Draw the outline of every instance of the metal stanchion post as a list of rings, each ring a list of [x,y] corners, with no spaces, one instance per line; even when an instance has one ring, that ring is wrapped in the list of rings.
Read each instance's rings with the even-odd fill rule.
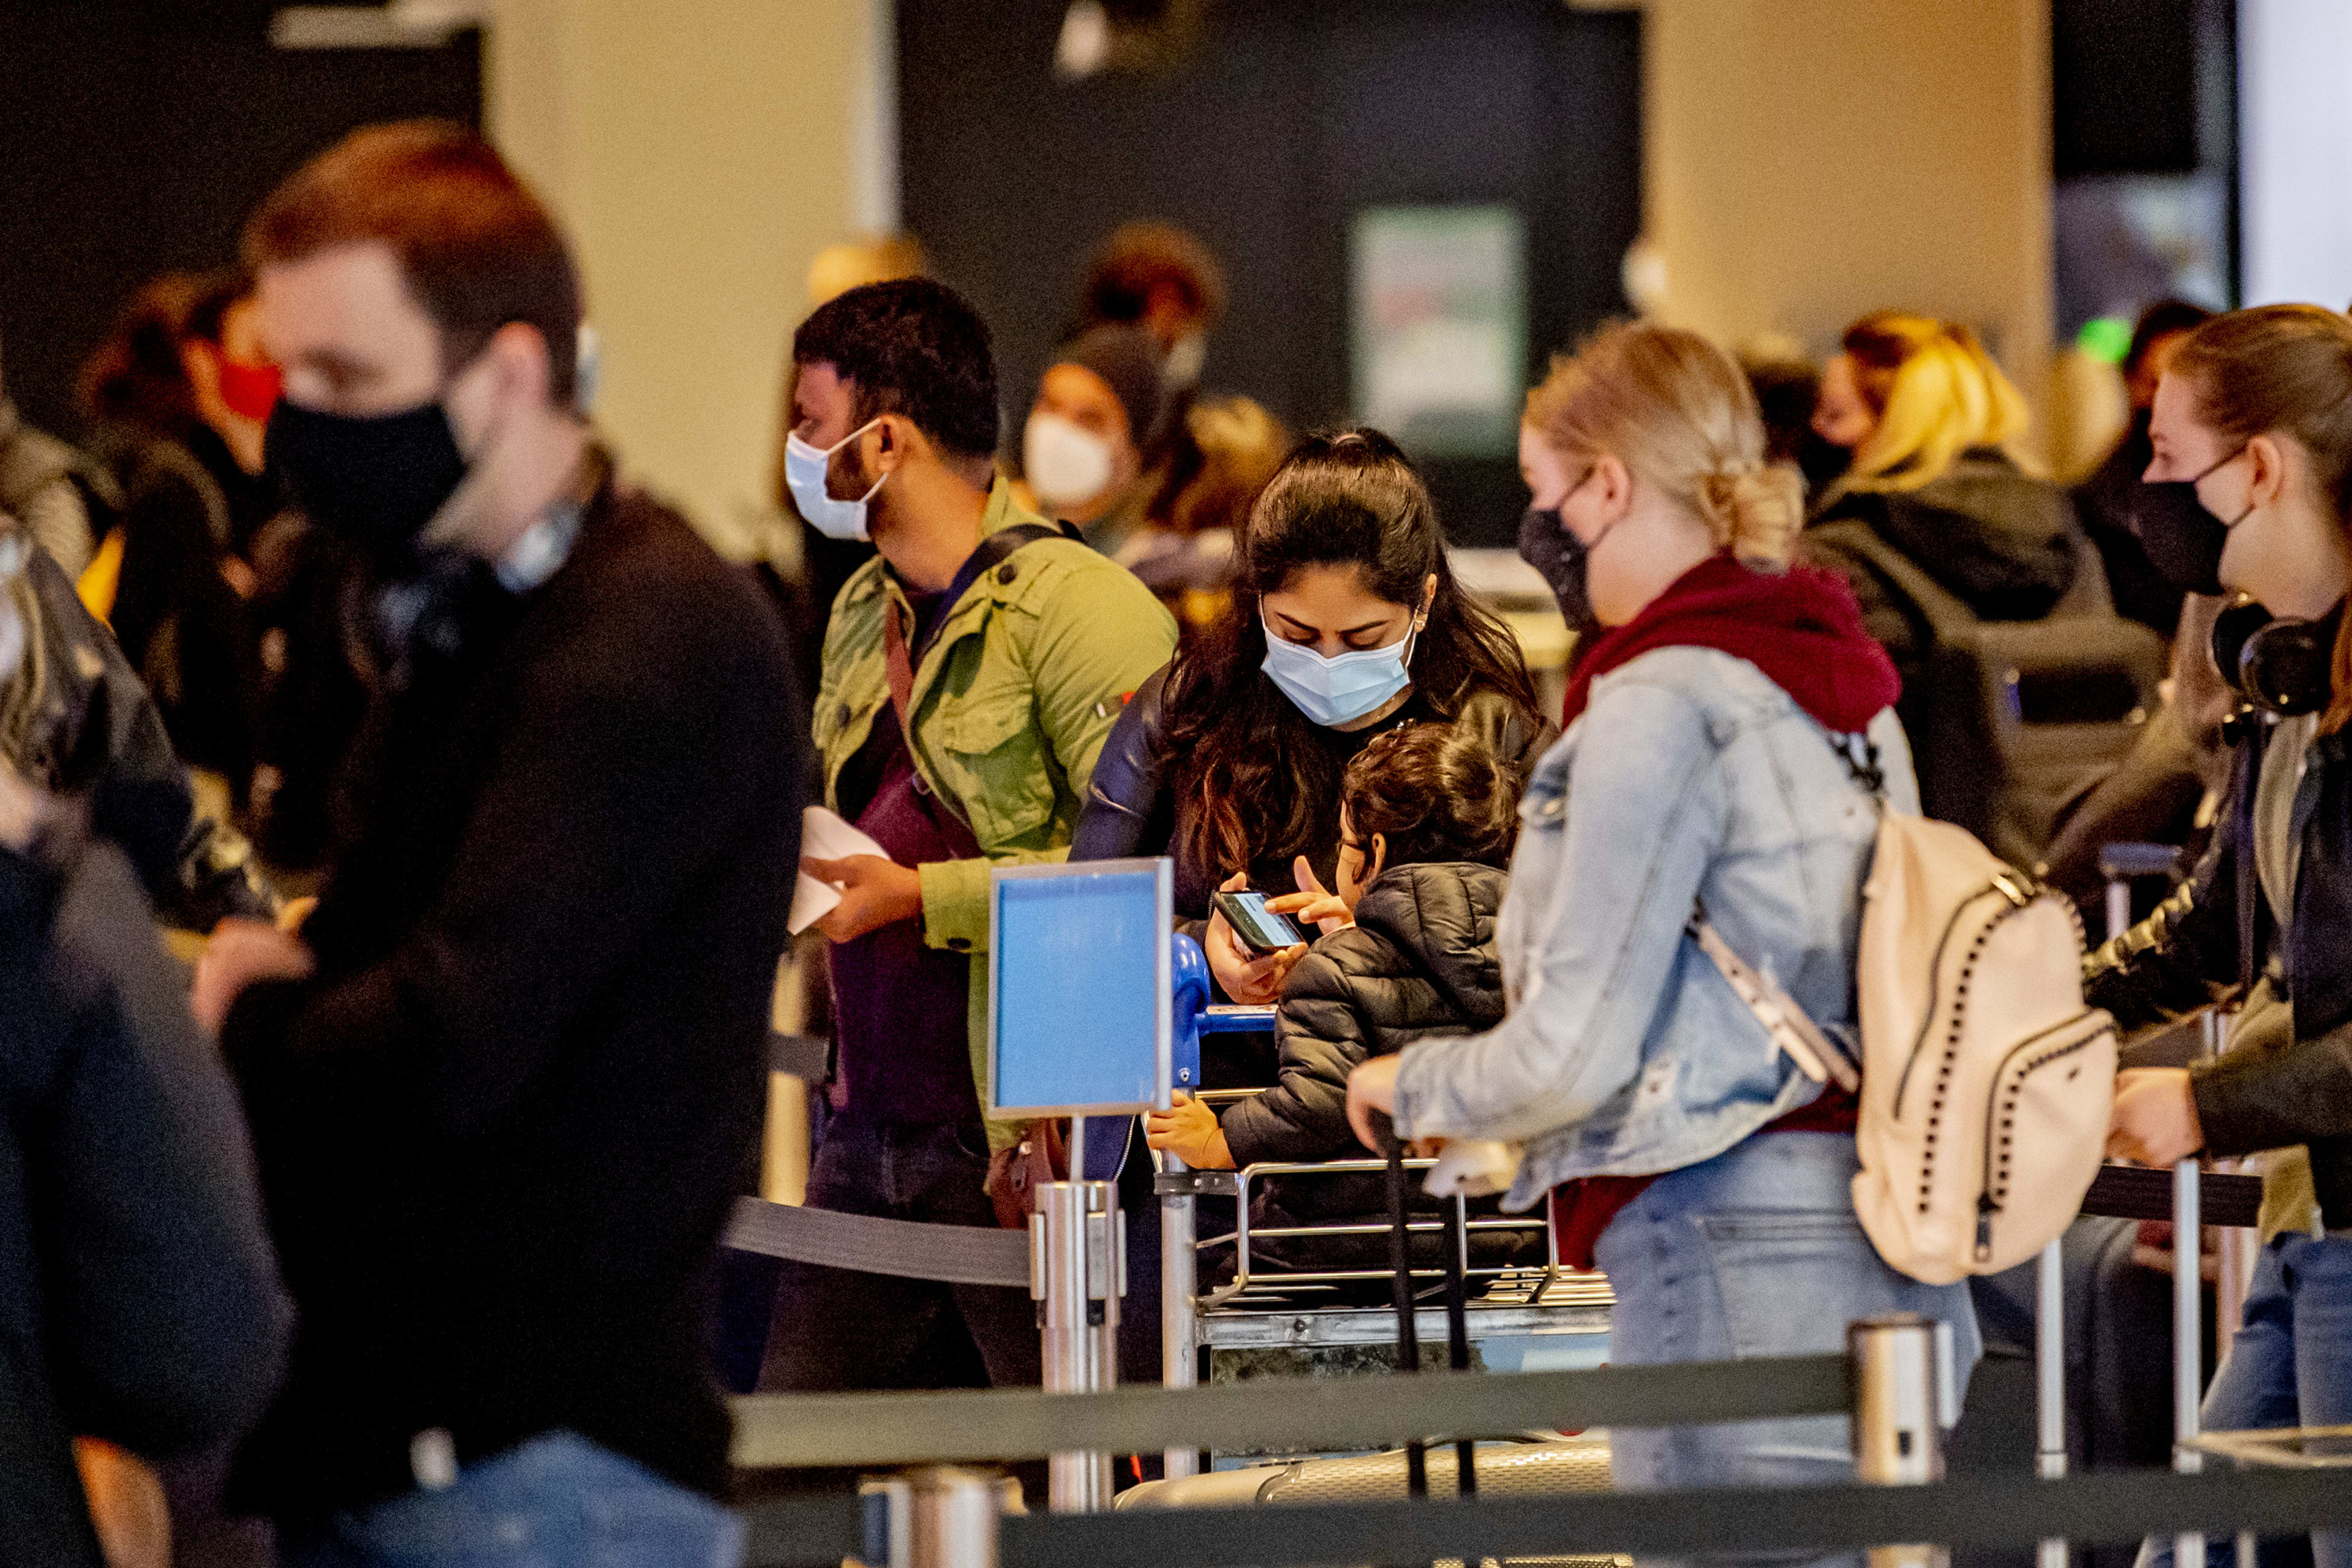
[[[1855,1377],[1853,1436],[1856,1479],[1866,1483],[1890,1485],[1927,1484],[1943,1479],[1943,1374],[1938,1353],[1948,1354],[1948,1340],[1938,1334],[1937,1323],[1913,1313],[1893,1313],[1859,1321],[1850,1326],[1848,1342]],[[1941,1545],[1903,1544],[1872,1548],[1870,1568],[1948,1568],[1948,1551]]]
[[[1116,1383],[1116,1336],[1125,1264],[1113,1183],[1072,1181],[1037,1184],[1032,1220],[1032,1295],[1042,1301],[1043,1385],[1050,1392],[1096,1392],[1111,1388]],[[1049,1458],[1049,1500],[1054,1512],[1107,1510],[1112,1498],[1111,1456],[1104,1453],[1057,1453]]]
[[[866,1484],[866,1494],[881,1498],[887,1520],[887,1550],[866,1568],[995,1568],[1002,1478],[956,1467],[932,1467]]]
[[[2175,1166],[2174,1226],[2174,1384],[2176,1444],[2173,1468],[2183,1474],[2201,1471],[2201,1456],[2189,1446],[2199,1434],[2201,1391],[2201,1278],[2200,1274],[2199,1163],[2193,1155]],[[2175,1540],[2175,1568],[2203,1568],[2204,1539],[2200,1532],[2182,1532]]]
[[[2132,889],[2129,878],[2123,876],[2111,876],[2105,889],[2105,910],[2107,934],[2110,939],[2121,935],[2130,928]]]
[[[2037,1469],[2042,1479],[2063,1479],[2068,1469],[2065,1408],[2064,1298],[2062,1240],[2054,1238],[2043,1247],[2038,1261],[2036,1359],[2037,1386]],[[2039,1568],[2068,1568],[2069,1543],[2059,1537],[2039,1542]]]
[[[2200,1161],[2193,1156],[2177,1163],[2174,1173],[2174,1328],[2175,1470],[2185,1474],[2201,1471],[2201,1457],[2190,1445],[2200,1433],[2200,1407],[2202,1391],[2201,1273]],[[2205,1542],[2201,1532],[2181,1532],[2175,1537],[2175,1568],[2204,1568]],[[2206,1012],[2200,1022],[2200,1056],[2209,1058],[2219,1053],[2223,1016],[2216,1009]]]
[[[1196,1198],[1189,1194],[1161,1196],[1161,1308],[1163,1385],[1171,1388],[1192,1388],[1197,1382],[1197,1338],[1195,1323],[1198,1258],[1195,1242]],[[1199,1473],[1199,1450],[1188,1447],[1165,1450],[1164,1473],[1171,1479]],[[1170,1152],[1164,1155],[1166,1171],[1173,1174],[1188,1169],[1181,1159]]]

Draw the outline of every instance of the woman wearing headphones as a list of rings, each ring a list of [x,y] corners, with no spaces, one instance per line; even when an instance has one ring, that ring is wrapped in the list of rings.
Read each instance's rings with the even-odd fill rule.
[[[2222,994],[2264,989],[2290,999],[2293,1028],[2190,1069],[2141,1069],[2119,1079],[2109,1152],[2158,1166],[2205,1151],[2220,1157],[2278,1150],[2266,1176],[2262,1250],[2233,1350],[2206,1399],[2205,1425],[2219,1429],[2352,1423],[2352,773],[2345,731],[2352,720],[2352,641],[2342,615],[2352,560],[2352,320],[2314,306],[2251,309],[2212,320],[2184,344],[2158,391],[2151,427],[2154,454],[2137,517],[2151,556],[2190,591],[2240,593],[2253,602],[2225,613],[2215,640],[2223,671],[2255,705],[2243,716],[2229,819],[2195,879],[2147,921],[2096,952],[2089,963],[2089,998],[2129,1026],[2189,1010]],[[2352,1533],[2315,1532],[2317,1568],[2352,1568]],[[2169,1555],[2168,1542],[2149,1543],[2142,1563]]]

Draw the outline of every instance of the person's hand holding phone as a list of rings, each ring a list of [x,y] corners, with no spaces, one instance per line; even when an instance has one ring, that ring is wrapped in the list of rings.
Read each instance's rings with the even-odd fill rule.
[[[1213,973],[1220,989],[1235,1003],[1261,1006],[1278,1001],[1289,970],[1307,951],[1304,943],[1261,955],[1252,952],[1244,945],[1221,910],[1213,910],[1202,945]],[[1248,887],[1247,871],[1237,871],[1220,887],[1220,892],[1241,892]]]

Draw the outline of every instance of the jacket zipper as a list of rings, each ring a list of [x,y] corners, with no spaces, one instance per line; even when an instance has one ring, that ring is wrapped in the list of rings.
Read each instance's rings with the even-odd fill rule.
[[[2042,1067],[2067,1058],[2113,1031],[2111,1024],[2089,1030],[2053,1047],[2023,1067],[2010,1079],[2010,1063],[2022,1051],[2099,1016],[2093,1008],[2028,1037],[2011,1049],[1996,1072],[1987,1103],[1980,1191],[1977,1205],[1978,1217],[1973,1257],[1979,1263],[1990,1257],[1992,1217],[2002,1211],[2008,1189],[2009,1153],[2005,1144],[1996,1155],[1995,1133],[1997,1125],[2005,1126],[2004,1114],[2011,1118],[2025,1080]]]

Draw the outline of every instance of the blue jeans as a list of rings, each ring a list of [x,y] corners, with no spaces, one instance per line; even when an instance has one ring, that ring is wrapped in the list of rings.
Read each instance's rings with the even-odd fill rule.
[[[280,1541],[279,1568],[735,1568],[744,1549],[742,1522],[719,1503],[659,1478],[634,1462],[566,1431],[545,1434],[463,1468],[453,1487],[418,1490],[336,1516],[324,1530]]]
[[[2227,1431],[2352,1424],[2352,1238],[2337,1233],[2320,1239],[2303,1234],[2281,1235],[2260,1251],[2251,1279],[2241,1325],[2200,1409],[2202,1430]],[[2313,1531],[2309,1542],[2315,1568],[2352,1568],[2352,1531]],[[2137,1568],[2172,1568],[2174,1539],[2167,1535],[2144,1542]],[[2234,1541],[2226,1535],[2208,1539],[2208,1562],[2215,1568],[2227,1568],[2234,1560]],[[2264,1568],[2299,1556],[2296,1538],[2263,1543]]]
[[[1979,1333],[1966,1285],[1930,1287],[1900,1276],[1880,1260],[1853,1215],[1849,1184],[1858,1168],[1853,1138],[1836,1133],[1785,1132],[1754,1135],[1716,1159],[1664,1175],[1614,1217],[1595,1246],[1595,1259],[1614,1288],[1611,1358],[1618,1364],[1648,1364],[1843,1352],[1851,1321],[1889,1311],[1911,1311],[1952,1323],[1962,1383],[1979,1354]],[[1852,1479],[1849,1418],[1833,1415],[1676,1428],[1615,1428],[1610,1433],[1615,1484],[1630,1489],[1736,1485],[1805,1485]],[[1803,1561],[1803,1553],[1748,1561]],[[1821,1560],[1860,1563],[1860,1553]]]

